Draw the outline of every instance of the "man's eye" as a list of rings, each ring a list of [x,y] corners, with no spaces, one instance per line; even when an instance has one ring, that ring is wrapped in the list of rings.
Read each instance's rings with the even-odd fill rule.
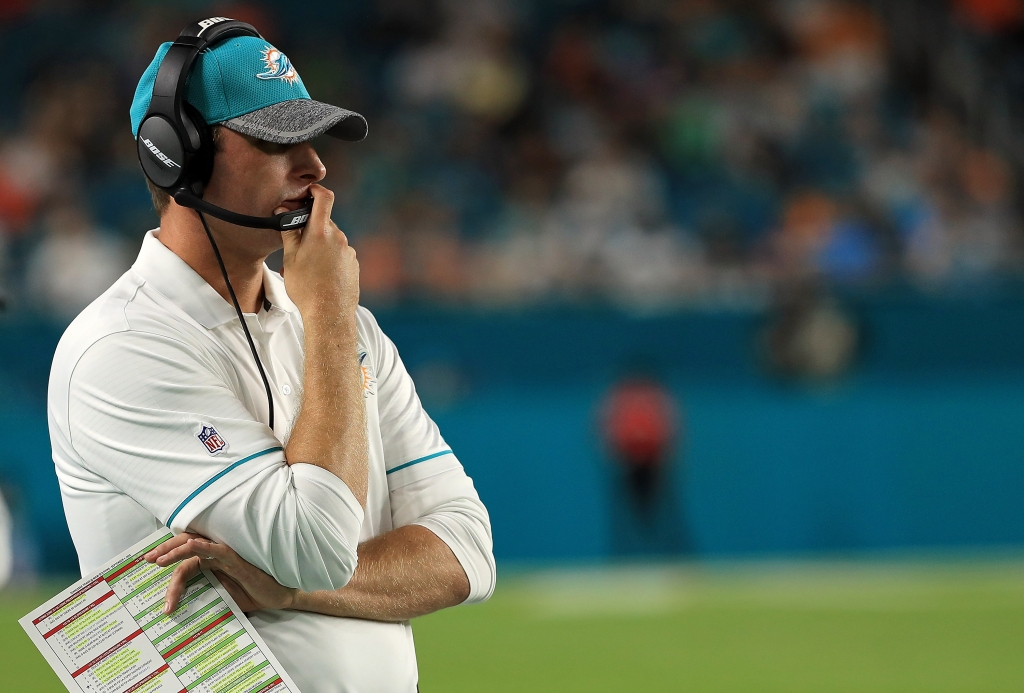
[[[283,154],[287,151],[290,145],[281,144],[263,141],[262,140],[260,147],[261,150],[268,154],[273,155]]]
[[[248,136],[245,136],[248,141],[261,151],[269,155],[277,155],[285,153],[292,145],[275,143]]]

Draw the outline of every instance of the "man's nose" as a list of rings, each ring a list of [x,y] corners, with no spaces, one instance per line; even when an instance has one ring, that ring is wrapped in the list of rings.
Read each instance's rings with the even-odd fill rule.
[[[315,183],[320,181],[326,176],[326,169],[312,145],[308,142],[297,144],[292,150],[292,175],[306,183]]]

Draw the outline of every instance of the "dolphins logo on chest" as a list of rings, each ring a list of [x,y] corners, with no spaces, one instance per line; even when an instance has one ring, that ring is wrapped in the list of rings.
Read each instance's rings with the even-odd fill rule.
[[[377,380],[373,372],[371,363],[367,358],[367,352],[361,351],[359,354],[359,359],[363,381],[363,393],[365,398],[376,394],[376,390]]]

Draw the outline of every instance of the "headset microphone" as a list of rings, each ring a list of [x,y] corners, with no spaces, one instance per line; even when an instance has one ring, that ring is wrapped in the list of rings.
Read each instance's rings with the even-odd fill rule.
[[[173,193],[173,199],[181,206],[191,208],[227,222],[246,227],[272,229],[280,231],[286,231],[304,227],[312,210],[313,198],[303,199],[303,206],[297,209],[269,217],[258,217],[236,213],[212,204],[196,195],[186,188],[181,188]]]

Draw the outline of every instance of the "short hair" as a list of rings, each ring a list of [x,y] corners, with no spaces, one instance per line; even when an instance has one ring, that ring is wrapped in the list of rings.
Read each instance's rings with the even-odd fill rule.
[[[157,186],[146,176],[146,184],[149,191],[153,206],[158,215],[161,216],[165,213],[171,202],[171,198],[169,194]],[[215,154],[219,149],[218,145],[220,140],[221,125],[215,125],[211,127],[211,135],[214,147]]]
[[[170,204],[171,199],[169,194],[154,184],[147,176],[146,179],[146,184],[149,191],[153,206],[158,215],[161,218],[166,211]]]

